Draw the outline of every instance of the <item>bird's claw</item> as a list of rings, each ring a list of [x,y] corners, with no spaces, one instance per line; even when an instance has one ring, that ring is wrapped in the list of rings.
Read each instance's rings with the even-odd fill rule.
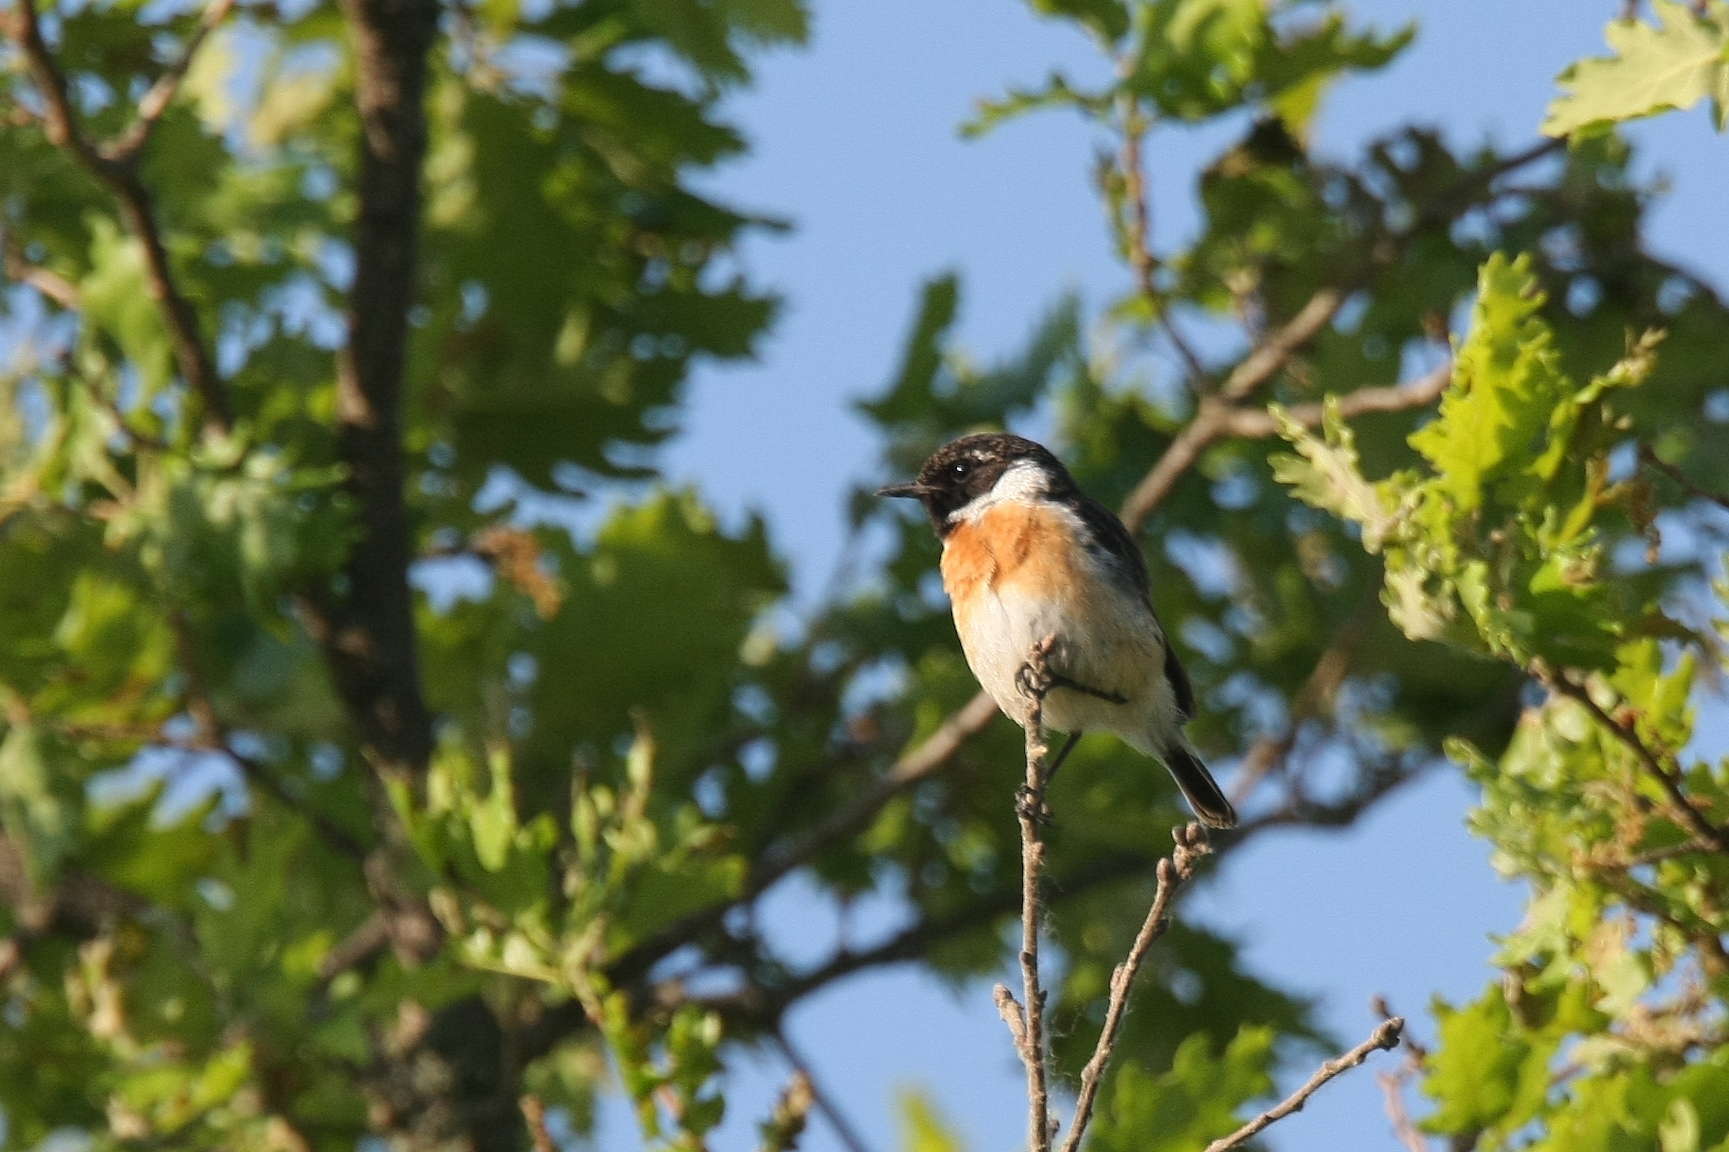
[[[1043,700],[1049,692],[1059,681],[1043,660],[1035,661],[1030,660],[1020,665],[1015,675],[1015,684],[1018,691],[1024,696],[1030,699]]]
[[[1066,646],[1053,636],[1037,646],[1033,656],[1018,668],[1014,680],[1018,692],[1029,699],[1044,700],[1053,688],[1062,687],[1114,704],[1125,704],[1128,697],[1118,693],[1092,687],[1052,669],[1051,664],[1065,664]]]
[[[1046,805],[1042,789],[1036,789],[1023,783],[1016,790],[1016,812],[1018,817],[1047,827],[1052,821],[1050,810]]]

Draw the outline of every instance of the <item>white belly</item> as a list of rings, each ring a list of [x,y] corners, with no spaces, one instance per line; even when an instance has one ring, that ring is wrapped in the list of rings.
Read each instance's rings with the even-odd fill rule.
[[[1173,693],[1164,675],[1164,643],[1150,610],[1111,585],[1099,581],[1083,601],[1035,600],[1011,587],[982,591],[964,616],[957,613],[957,629],[967,661],[981,685],[1007,715],[1024,725],[1028,703],[1016,680],[1034,644],[1053,635],[1058,644],[1049,663],[1052,672],[1093,689],[1126,698],[1119,704],[1064,686],[1054,687],[1046,697],[1043,718],[1047,726],[1063,732],[1112,731],[1143,752],[1157,751],[1155,734],[1178,731],[1180,724]]]

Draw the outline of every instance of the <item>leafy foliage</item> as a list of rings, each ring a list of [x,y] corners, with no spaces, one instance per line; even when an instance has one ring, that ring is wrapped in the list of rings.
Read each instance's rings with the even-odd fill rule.
[[[699,176],[746,147],[717,109],[759,48],[803,38],[807,15],[792,0],[563,0],[453,8],[430,57],[420,250],[398,434],[409,554],[398,579],[412,680],[436,714],[411,773],[381,771],[369,714],[321,610],[352,590],[349,559],[378,532],[362,496],[339,366],[363,216],[353,7],[244,5],[208,32],[182,80],[175,70],[204,15],[182,6],[60,5],[39,14],[83,139],[101,156],[139,127],[141,93],[169,94],[132,164],[94,167],[39,120],[48,93],[30,43],[10,41],[0,132],[1,325],[15,351],[0,377],[0,1089],[7,1142],[28,1147],[72,1132],[93,1147],[516,1149],[528,1140],[521,1097],[588,1134],[600,1093],[623,1092],[651,1145],[694,1150],[717,1138],[726,1064],[806,996],[855,972],[911,958],[958,985],[998,975],[1021,873],[1004,772],[1021,743],[1004,722],[982,727],[932,769],[908,768],[975,690],[931,581],[936,547],[925,524],[854,492],[849,524],[870,565],[788,626],[786,565],[761,517],[728,520],[654,471],[694,364],[751,355],[777,307],[737,266],[740,240],[777,223],[703,194]],[[1010,355],[972,357],[954,343],[964,285],[938,274],[917,300],[898,371],[858,407],[897,477],[950,435],[1007,422],[1039,432],[1102,499],[1131,494],[1159,461],[1190,453],[1165,490],[1137,507],[1159,608],[1207,705],[1191,732],[1215,762],[1240,761],[1248,828],[1344,824],[1450,754],[1483,789],[1473,826],[1534,892],[1528,921],[1500,946],[1506,984],[1440,1017],[1426,1124],[1466,1144],[1705,1149],[1724,1140],[1722,856],[1695,843],[1729,806],[1723,766],[1686,762],[1694,676],[1718,656],[1675,605],[1712,575],[1696,550],[1640,564],[1639,551],[1696,532],[1701,493],[1729,487],[1720,357],[1729,311],[1711,285],[1648,253],[1629,148],[1597,125],[1696,100],[1721,12],[1614,31],[1617,58],[1580,66],[1556,112],[1574,147],[1501,155],[1410,128],[1346,157],[1313,151],[1307,130],[1333,80],[1390,62],[1412,36],[1357,29],[1335,6],[1208,0],[1039,0],[1036,11],[1088,33],[1114,79],[1090,92],[1062,75],[984,107],[980,129],[1049,107],[1074,108],[1114,145],[1093,172],[1128,275],[1097,313],[1062,295]],[[1094,1136],[1097,1148],[1189,1147],[1221,1134],[1268,1093],[1273,1068],[1324,1043],[1309,1002],[1246,968],[1230,938],[1179,922],[1149,957]],[[1059,1067],[1076,1074],[1100,1023],[1104,988],[1146,906],[1158,829],[1180,813],[1167,781],[1088,739],[1055,787],[1050,928],[1066,962],[1051,1004]],[[870,891],[901,898],[907,925],[804,963],[753,927],[758,898],[790,873],[836,907]],[[1202,223],[1181,249],[1148,251],[1140,144],[1200,128],[1228,144],[1194,181]],[[1439,414],[1361,393],[1450,354],[1442,332],[1472,302]],[[967,1126],[913,1095],[904,1108],[909,1148],[960,1148]],[[163,306],[165,278],[185,300],[233,420],[187,375],[187,327]],[[1232,427],[1198,444],[1192,430],[1228,410]],[[1262,402],[1276,403],[1294,455],[1271,434]],[[1350,300],[1278,345],[1321,302]]]
[[[1729,127],[1729,5],[1714,0],[1697,10],[1675,0],[1653,0],[1657,21],[1655,25],[1635,20],[1616,21],[1607,28],[1608,43],[1615,56],[1582,60],[1563,73],[1560,82],[1568,91],[1553,102],[1542,130],[1556,136],[1602,129],[1610,125],[1675,109],[1687,109],[1709,99],[1718,131]]]
[[[1714,1147],[1729,1134],[1718,1096],[1726,1041],[1722,1029],[1725,842],[1720,813],[1729,810],[1729,763],[1683,763],[1694,725],[1689,703],[1698,658],[1710,649],[1664,610],[1655,556],[1641,572],[1614,547],[1650,532],[1650,480],[1615,476],[1614,454],[1652,435],[1623,399],[1659,372],[1654,336],[1635,338],[1623,359],[1579,386],[1565,373],[1530,261],[1493,258],[1483,267],[1470,333],[1457,349],[1453,379],[1436,419],[1409,437],[1424,463],[1371,483],[1335,410],[1320,438],[1286,421],[1286,434],[1300,454],[1275,463],[1299,497],[1361,526],[1364,547],[1384,557],[1384,603],[1411,640],[1443,642],[1523,668],[1551,689],[1543,704],[1527,709],[1506,749],[1495,756],[1462,739],[1448,745],[1483,791],[1472,829],[1494,844],[1496,867],[1529,883],[1534,896],[1523,924],[1499,946],[1506,979],[1467,1007],[1438,1007],[1439,1047],[1426,1061],[1425,1091],[1437,1102],[1424,1127],[1481,1148]]]

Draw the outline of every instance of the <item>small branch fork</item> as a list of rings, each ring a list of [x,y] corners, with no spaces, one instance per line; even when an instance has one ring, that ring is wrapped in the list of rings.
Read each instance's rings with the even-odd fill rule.
[[[1586,687],[1568,677],[1565,673],[1538,664],[1533,667],[1534,674],[1549,689],[1578,703],[1604,728],[1635,755],[1641,766],[1660,786],[1668,799],[1669,814],[1699,841],[1710,845],[1720,852],[1729,852],[1729,832],[1707,820],[1682,788],[1680,766],[1650,747],[1631,724],[1625,723],[1598,704]]]
[[[1060,679],[1048,665],[1057,638],[1048,637],[1033,646],[1018,680],[1026,700],[1026,779],[1017,794],[1016,812],[1022,839],[1022,943],[1019,955],[1023,988],[1020,1002],[1005,984],[995,985],[994,1000],[1028,1076],[1028,1152],[1051,1152],[1059,1126],[1050,1115],[1048,1058],[1045,1046],[1044,1017],[1047,996],[1040,983],[1038,934],[1041,878],[1046,853],[1040,827],[1049,819],[1046,798],[1048,746],[1043,723],[1044,696]],[[1099,1088],[1114,1051],[1134,981],[1150,948],[1169,928],[1171,907],[1180,888],[1194,875],[1199,861],[1213,850],[1201,824],[1192,822],[1173,831],[1174,849],[1156,865],[1157,884],[1153,901],[1124,961],[1112,973],[1105,1019],[1092,1054],[1083,1070],[1072,1123],[1059,1152],[1079,1152],[1097,1100]],[[1205,1152],[1221,1152],[1238,1147],[1275,1122],[1302,1109],[1309,1098],[1330,1080],[1364,1063],[1372,1052],[1397,1047],[1405,1021],[1389,1015],[1362,1044],[1323,1064],[1299,1089],[1231,1134],[1211,1143]]]

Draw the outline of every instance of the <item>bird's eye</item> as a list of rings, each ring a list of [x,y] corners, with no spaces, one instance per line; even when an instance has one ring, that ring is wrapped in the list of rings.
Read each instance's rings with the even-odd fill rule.
[[[966,476],[970,471],[972,467],[970,462],[962,461],[954,464],[951,469],[952,475],[958,478]]]

